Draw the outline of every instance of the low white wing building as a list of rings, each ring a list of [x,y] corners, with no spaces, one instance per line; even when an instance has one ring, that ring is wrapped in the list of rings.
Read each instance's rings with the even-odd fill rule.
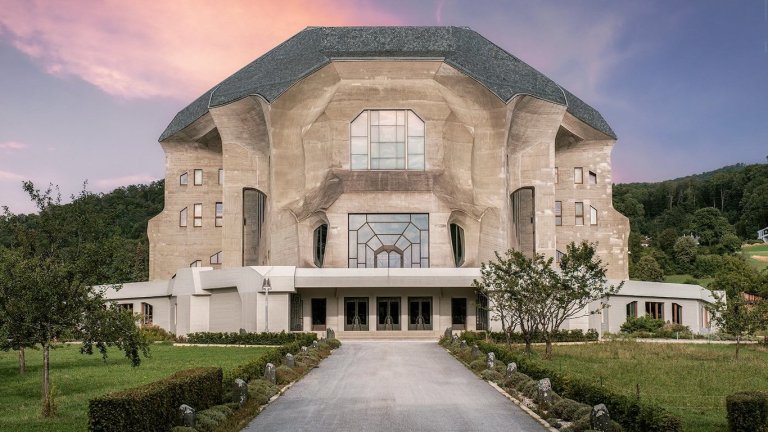
[[[309,27],[233,74],[179,112],[159,138],[166,155],[165,208],[149,222],[150,282],[126,284],[108,296],[152,322],[178,334],[200,331],[322,331],[332,326],[340,337],[435,337],[446,328],[483,330],[495,327],[484,308],[486,300],[471,288],[481,263],[510,248],[559,259],[569,242],[593,241],[611,279],[627,280],[629,221],[612,207],[611,152],[617,137],[602,116],[593,108],[539,72],[470,29],[459,27]],[[701,287],[628,281],[620,294],[611,299],[609,312],[572,320],[570,327],[615,332],[627,316],[648,313],[704,332],[709,327],[702,305],[713,300]]]

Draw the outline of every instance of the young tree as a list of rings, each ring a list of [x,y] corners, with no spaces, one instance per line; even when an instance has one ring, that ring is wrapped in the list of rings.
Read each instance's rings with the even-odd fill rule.
[[[18,339],[27,346],[40,344],[43,352],[42,413],[45,418],[54,414],[50,390],[50,349],[55,342],[64,338],[73,338],[83,341],[81,352],[92,355],[95,347],[106,359],[107,347],[113,346],[122,350],[135,367],[141,363],[140,354],[148,355],[148,344],[141,336],[135,317],[131,313],[109,305],[104,296],[105,288],[95,289],[85,284],[97,271],[95,262],[85,258],[83,253],[99,225],[89,223],[88,214],[69,213],[69,217],[63,217],[59,199],[54,197],[52,188],[42,192],[34,188],[33,183],[27,182],[24,187],[40,210],[35,225],[12,224],[14,231],[14,247],[0,252],[0,335]],[[6,220],[16,219],[6,211]]]
[[[736,346],[735,359],[739,360],[740,344],[743,337],[752,336],[757,332],[768,328],[768,303],[764,300],[758,301],[748,300],[748,296],[745,296],[743,292],[737,292],[730,295],[715,295],[716,302],[708,308],[713,316],[713,320],[721,331],[736,337]]]
[[[637,263],[632,266],[632,277],[644,281],[662,281],[664,277],[664,273],[658,262],[650,255],[643,255]]]
[[[552,353],[552,337],[567,320],[586,314],[592,314],[600,312],[608,306],[603,300],[618,292],[623,285],[623,282],[616,286],[608,284],[606,276],[606,269],[596,254],[594,245],[587,242],[583,242],[578,245],[572,243],[567,246],[566,254],[560,258],[559,273],[546,268],[540,275],[541,279],[534,287],[543,291],[533,296],[537,302],[538,322],[546,343],[545,352],[545,358],[550,360]],[[597,301],[601,301],[600,307],[592,311],[587,310],[590,304]],[[547,263],[552,264],[550,258]]]

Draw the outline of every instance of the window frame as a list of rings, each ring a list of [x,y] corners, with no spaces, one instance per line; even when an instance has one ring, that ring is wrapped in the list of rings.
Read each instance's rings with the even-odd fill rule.
[[[193,185],[196,186],[202,186],[203,184],[203,169],[194,169],[193,172]],[[199,180],[198,177],[198,173],[199,175]]]
[[[672,303],[672,323],[682,325],[682,320],[683,306],[677,303]]]
[[[554,182],[555,184],[559,184],[559,169],[556,165],[554,168]]]
[[[179,185],[182,186],[188,186],[189,181],[188,180],[188,171],[184,171],[179,177]]]
[[[584,218],[584,202],[575,202],[575,221],[574,221],[576,226],[584,226],[585,219]]]
[[[597,183],[597,174],[593,171],[589,170],[588,173],[588,184],[591,185],[596,185]]]
[[[202,203],[195,203],[193,206],[193,227],[197,228],[198,227],[202,227],[202,216],[203,212]],[[199,212],[198,214],[198,210],[199,208]]]
[[[218,183],[219,185],[223,185],[224,181],[224,170],[223,168],[219,168],[218,171]]]
[[[560,263],[562,259],[565,255],[566,254],[561,251],[556,249],[556,253],[555,258],[556,263]]]
[[[223,225],[223,217],[224,215],[223,202],[216,202],[215,207],[215,227],[222,227]]]
[[[457,268],[462,266],[466,263],[465,242],[465,237],[464,230],[462,226],[454,222],[449,224],[449,232],[454,260],[454,263]]]
[[[594,206],[590,205],[590,226],[594,226],[598,225],[598,214],[597,210]]]
[[[192,268],[202,267],[202,260],[198,260],[200,259],[196,260],[191,263],[190,263],[189,267]]]
[[[555,216],[555,225],[558,226],[562,226],[562,201],[555,201],[555,206],[554,210]]]
[[[134,307],[133,303],[118,303],[116,306],[123,309],[127,310],[132,313],[133,313],[134,309]]]
[[[633,301],[626,304],[626,317],[629,318],[637,318],[638,316],[638,301]]]
[[[322,223],[313,230],[313,260],[316,267],[322,268],[324,263],[324,258],[327,245],[328,228],[328,224]]]
[[[426,171],[426,149],[427,145],[426,134],[426,121],[412,109],[386,109],[378,108],[376,109],[367,109],[363,110],[349,122],[349,128],[349,169],[353,171]],[[390,143],[386,141],[373,141],[373,127],[388,126],[401,127],[396,120],[394,125],[381,125],[383,124],[372,125],[372,113],[393,112],[397,118],[398,113],[402,112],[404,117],[404,122],[402,126],[404,128],[403,141],[402,140],[404,168],[372,168],[372,162],[373,144]],[[355,167],[354,162],[354,156],[364,156],[360,153],[353,153],[353,144],[354,138],[363,138],[363,135],[353,135],[353,129],[354,123],[363,115],[365,115],[366,133],[364,137],[366,140],[366,168]],[[421,122],[423,135],[410,135],[409,119],[410,114]],[[410,151],[411,147],[411,139],[419,139],[419,137],[422,141],[422,153],[414,153]],[[411,156],[422,156],[422,162],[420,167],[411,167]],[[400,159],[395,151],[395,159]],[[392,159],[379,157],[374,159]],[[401,144],[397,141],[393,141],[394,144]]]
[[[143,302],[141,303],[142,319],[142,325],[153,325],[153,306],[149,303]]]
[[[209,261],[211,265],[221,265],[223,262],[222,251],[219,251],[212,255],[211,254]]]
[[[584,181],[583,174],[583,167],[574,167],[574,184],[583,184],[583,179]]]
[[[646,301],[645,303],[646,315],[648,315],[652,318],[657,319],[664,320],[664,302],[656,302]]]
[[[179,211],[179,227],[184,227],[184,228],[188,227],[188,207],[184,207],[183,209]]]

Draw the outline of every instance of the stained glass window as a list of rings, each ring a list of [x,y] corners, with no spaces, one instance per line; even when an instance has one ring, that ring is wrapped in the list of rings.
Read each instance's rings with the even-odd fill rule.
[[[409,268],[429,268],[429,214],[349,214],[349,258],[348,267],[353,268],[379,267],[390,268],[404,267]]]

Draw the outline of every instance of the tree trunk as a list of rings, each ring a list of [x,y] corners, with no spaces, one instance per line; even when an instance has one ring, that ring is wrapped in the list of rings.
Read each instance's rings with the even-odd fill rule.
[[[525,350],[526,354],[531,354],[532,352],[532,345],[531,341],[529,337],[526,337],[525,340]]]
[[[49,344],[47,341],[43,346],[43,355],[44,359],[43,366],[43,381],[42,388],[43,398],[42,417],[49,417],[53,416],[53,405],[50,394],[49,371]]]
[[[25,351],[23,347],[22,346],[19,350],[19,373],[21,374],[25,374],[26,370]]]
[[[546,337],[545,342],[545,354],[544,358],[547,360],[551,360],[552,354],[552,343],[550,339]]]
[[[737,336],[736,339],[736,353],[735,357],[737,361],[739,358],[740,340],[740,336]]]

